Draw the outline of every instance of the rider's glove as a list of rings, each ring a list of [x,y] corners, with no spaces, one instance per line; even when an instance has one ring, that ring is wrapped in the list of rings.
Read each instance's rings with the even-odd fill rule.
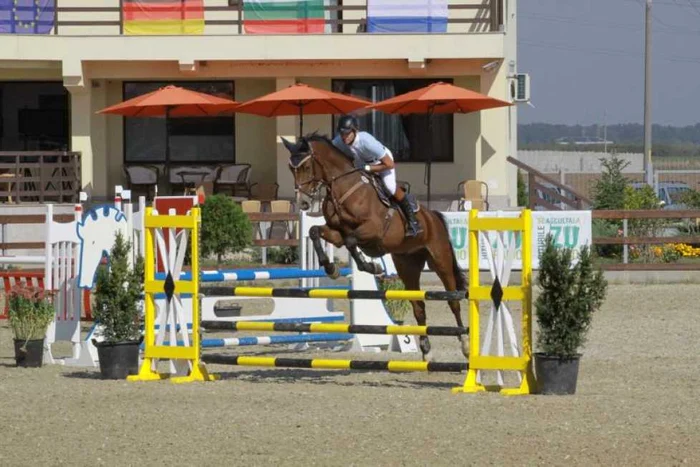
[[[364,166],[364,170],[367,172],[371,172],[371,166],[368,164]]]

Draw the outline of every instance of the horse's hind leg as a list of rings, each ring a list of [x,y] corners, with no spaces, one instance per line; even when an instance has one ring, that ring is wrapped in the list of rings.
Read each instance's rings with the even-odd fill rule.
[[[457,290],[458,278],[454,276],[460,271],[455,271],[455,264],[450,259],[450,254],[454,253],[450,251],[438,257],[442,260],[438,263],[431,254],[427,259],[429,267],[437,274],[447,291],[453,291]],[[461,315],[460,304],[459,300],[449,300],[448,304],[455,318],[458,327],[464,327]],[[469,349],[468,328],[467,334],[458,336],[462,351],[465,357],[469,359]]]
[[[428,255],[426,250],[421,250],[411,254],[392,254],[392,258],[398,274],[405,286],[407,290],[420,290],[420,276],[425,264]],[[417,325],[426,326],[425,302],[421,300],[417,301],[411,301],[414,315]],[[431,347],[428,336],[419,336],[419,344],[422,354],[423,361],[432,361]]]
[[[319,260],[319,264],[324,267],[326,274],[333,279],[337,279],[339,276],[339,271],[337,267],[334,263],[331,263],[320,241],[322,238],[338,247],[342,246],[343,242],[340,232],[331,229],[327,226],[314,226],[309,229],[309,237],[311,238],[314,250]]]

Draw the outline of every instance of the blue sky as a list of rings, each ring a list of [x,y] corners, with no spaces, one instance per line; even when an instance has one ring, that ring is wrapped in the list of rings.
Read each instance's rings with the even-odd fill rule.
[[[645,0],[519,0],[518,5],[518,70],[531,75],[531,92],[533,108],[524,104],[519,105],[519,123],[539,122],[571,124],[618,123],[643,123]],[[652,45],[652,120],[654,124],[683,126],[700,122],[700,0],[653,0]]]

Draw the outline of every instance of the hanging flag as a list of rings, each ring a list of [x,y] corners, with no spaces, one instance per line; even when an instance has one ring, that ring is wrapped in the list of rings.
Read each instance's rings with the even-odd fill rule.
[[[203,0],[123,0],[124,33],[128,35],[199,34],[204,33],[204,13]]]
[[[244,27],[247,34],[299,33],[325,33],[325,17],[324,0],[243,0]]]
[[[367,0],[367,32],[374,33],[404,33],[408,32],[425,33],[443,33],[447,31],[448,0]]]
[[[54,24],[55,6],[55,0],[0,0],[0,34],[46,34],[50,33]]]

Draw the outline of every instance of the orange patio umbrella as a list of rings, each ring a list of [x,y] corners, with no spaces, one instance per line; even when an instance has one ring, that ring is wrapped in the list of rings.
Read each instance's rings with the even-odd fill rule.
[[[102,109],[98,113],[114,114],[132,117],[196,117],[215,116],[234,109],[240,104],[235,101],[178,87],[173,85],[169,85],[152,92],[141,95],[118,104]]]
[[[368,107],[366,110],[379,110],[386,113],[402,115],[411,114],[428,114],[428,130],[430,135],[432,128],[432,114],[467,113],[488,109],[513,105],[511,103],[444,82],[436,82],[422,88],[384,100]],[[431,166],[432,152],[429,152],[424,183],[428,186],[427,197],[428,206],[430,202],[431,186]]]
[[[333,92],[312,87],[305,84],[297,83],[286,88],[246,102],[236,107],[235,112],[240,113],[248,113],[267,117],[300,115],[299,134],[303,135],[303,114],[346,114],[373,104],[369,101],[343,94]]]
[[[133,117],[164,117],[166,124],[166,149],[165,160],[166,170],[168,169],[170,160],[170,151],[167,128],[169,119],[173,118],[217,116],[233,110],[240,104],[236,101],[186,89],[172,85],[168,85],[157,90],[136,97],[123,102],[103,109],[97,112],[101,114],[112,114]]]

